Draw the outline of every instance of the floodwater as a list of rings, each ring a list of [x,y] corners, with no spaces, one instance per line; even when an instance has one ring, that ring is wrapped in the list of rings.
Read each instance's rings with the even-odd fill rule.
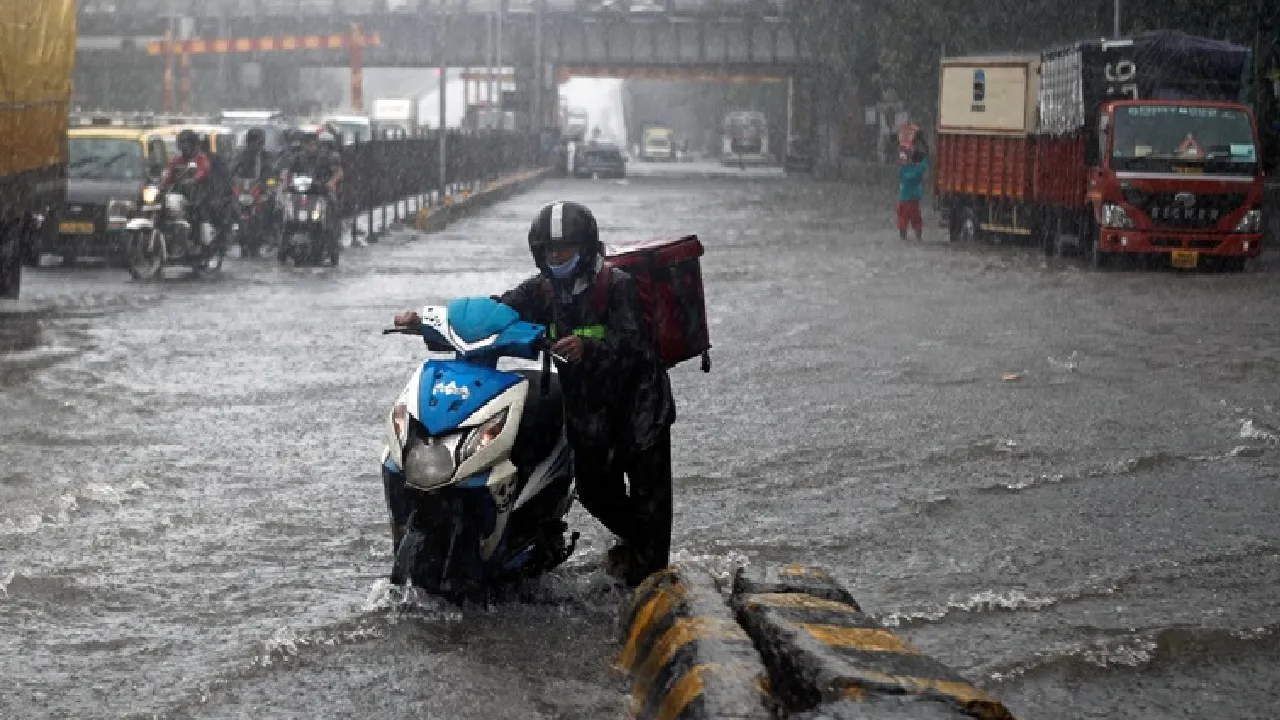
[[[531,269],[523,238],[536,208],[553,199],[579,199],[595,209],[607,239],[696,231],[702,237],[715,369],[705,376],[691,363],[672,372],[681,417],[673,432],[677,502],[675,559],[723,573],[741,563],[808,561],[834,569],[867,609],[924,649],[1007,700],[1020,718],[1274,718],[1280,707],[1273,681],[1280,674],[1280,305],[1280,264],[1267,258],[1242,275],[1088,271],[1076,260],[1047,261],[1028,249],[947,247],[933,227],[922,244],[897,240],[889,198],[852,187],[787,181],[639,180],[617,183],[551,182],[428,237],[400,234],[345,256],[339,269],[296,269],[230,260],[220,280],[132,283],[121,270],[47,267],[28,274],[25,293],[42,312],[35,320],[0,319],[0,509],[0,717],[234,717],[623,718],[626,682],[614,671],[614,614],[622,595],[600,571],[608,536],[580,509],[570,519],[585,535],[570,563],[540,581],[526,603],[460,608],[387,588],[390,546],[378,468],[385,413],[422,349],[409,339],[378,335],[395,310],[506,289]]]

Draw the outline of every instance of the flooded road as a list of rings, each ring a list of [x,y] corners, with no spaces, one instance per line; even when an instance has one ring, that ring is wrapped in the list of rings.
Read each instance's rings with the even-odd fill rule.
[[[0,717],[236,717],[625,718],[625,681],[613,672],[613,617],[621,595],[602,574],[600,556],[611,540],[579,509],[571,518],[585,536],[571,562],[540,582],[528,604],[463,609],[391,591],[383,580],[392,560],[378,467],[383,416],[420,353],[418,344],[377,334],[395,311],[464,294],[490,294],[514,285],[531,269],[524,238],[535,209],[551,199],[577,199],[595,209],[606,239],[692,231],[702,235],[715,369],[705,376],[692,364],[672,372],[681,417],[673,434],[677,500],[675,559],[723,571],[737,563],[786,560],[831,566],[867,608],[926,650],[1005,698],[1020,718],[1275,717],[1280,651],[1280,299],[1280,265],[1272,258],[1241,275],[1096,272],[1026,251],[945,247],[932,227],[923,245],[898,241],[888,200],[841,184],[670,180],[621,183],[551,182],[425,238],[405,234],[346,256],[338,270],[298,270],[230,260],[220,281],[133,284],[118,270],[41,268],[23,289],[46,312],[36,325],[0,336],[23,348],[0,357],[0,677]]]

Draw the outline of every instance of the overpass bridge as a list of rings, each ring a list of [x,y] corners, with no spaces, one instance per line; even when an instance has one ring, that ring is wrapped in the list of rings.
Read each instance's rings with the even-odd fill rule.
[[[794,21],[795,0],[181,0],[81,0],[77,88],[80,105],[154,110],[162,103],[166,59],[146,51],[167,37],[208,40],[288,36],[333,36],[358,30],[379,37],[377,45],[361,49],[361,62],[368,67],[474,68],[500,65],[516,68],[516,107],[528,113],[534,130],[554,121],[557,83],[576,75],[736,81],[772,80],[805,83],[813,57]],[[300,48],[290,52],[230,51],[189,56],[196,110],[228,105],[288,106],[297,99],[300,67],[347,66],[348,54],[325,49],[322,42],[315,49]],[[797,117],[808,115],[797,103]]]

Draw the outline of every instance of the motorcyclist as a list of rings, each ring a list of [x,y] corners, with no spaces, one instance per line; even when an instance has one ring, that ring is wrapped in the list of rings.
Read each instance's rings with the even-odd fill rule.
[[[268,191],[268,186],[276,175],[276,171],[271,154],[265,150],[265,132],[260,128],[255,127],[248,130],[245,136],[245,146],[237,156],[233,172],[236,180],[248,180],[261,185],[263,190],[264,210],[264,219],[267,226],[274,226],[276,220],[275,197],[274,193]]]
[[[286,188],[294,176],[300,174],[311,177],[313,183],[324,185],[330,202],[336,205],[338,198],[338,187],[343,175],[340,159],[336,153],[322,146],[322,139],[332,143],[333,135],[326,129],[301,133],[301,149],[290,161],[285,174]],[[334,229],[338,213],[329,213],[330,230]]]
[[[234,176],[238,179],[251,179],[257,182],[265,183],[272,173],[272,163],[270,155],[265,149],[265,134],[263,130],[255,127],[248,130],[245,136],[245,146],[237,156],[234,168]]]
[[[161,179],[160,192],[167,192],[174,184],[181,183],[187,184],[192,207],[197,211],[192,226],[199,227],[200,222],[208,222],[213,225],[219,237],[224,237],[227,230],[226,223],[216,188],[212,187],[211,178],[213,168],[211,158],[202,149],[199,136],[193,130],[183,130],[178,133],[176,140],[178,151],[171,159]],[[203,233],[197,235],[203,240]]]
[[[563,390],[568,436],[574,451],[578,496],[583,506],[620,539],[608,553],[610,566],[632,586],[668,564],[672,518],[672,483],[670,461],[670,427],[675,419],[675,405],[666,371],[658,359],[648,332],[637,284],[625,271],[605,265],[596,222],[590,210],[574,202],[556,202],[543,207],[533,222],[527,240],[539,273],[498,298],[528,321],[548,325]],[[419,321],[415,312],[397,314],[397,325],[413,325]],[[630,494],[622,478],[627,475]]]

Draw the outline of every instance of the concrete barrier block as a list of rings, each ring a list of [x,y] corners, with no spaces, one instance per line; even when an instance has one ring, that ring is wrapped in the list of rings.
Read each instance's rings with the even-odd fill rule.
[[[733,597],[757,594],[796,593],[844,603],[856,609],[860,609],[855,599],[841,584],[824,569],[796,564],[782,566],[768,565],[739,569],[733,579]]]
[[[948,705],[916,696],[881,696],[860,701],[846,700],[825,704],[814,710],[797,714],[790,715],[791,720],[964,720],[970,716]]]
[[[673,567],[653,575],[638,587],[621,611],[620,622],[622,649],[618,664],[631,678],[632,707],[635,717],[646,720],[698,720],[716,718],[731,720],[767,720],[764,668],[749,637],[735,622],[731,611],[709,574]]]
[[[856,604],[800,592],[734,593],[732,600],[739,622],[752,638],[767,667],[774,697],[793,712],[811,711],[823,705],[848,700],[878,700],[886,696],[908,696],[941,704],[952,710],[982,720],[1014,720],[1002,703],[941,663],[924,655],[861,611]],[[803,577],[822,577],[816,569]],[[801,575],[784,573],[779,578]]]

